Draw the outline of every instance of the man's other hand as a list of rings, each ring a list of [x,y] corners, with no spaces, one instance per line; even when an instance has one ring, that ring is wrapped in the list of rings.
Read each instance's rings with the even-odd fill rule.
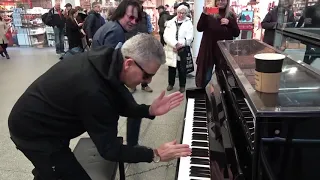
[[[160,116],[165,114],[176,107],[180,105],[184,98],[184,96],[182,93],[178,92],[173,93],[167,96],[165,96],[165,92],[164,90],[156,100],[154,100],[149,109],[149,114],[152,116]]]
[[[157,150],[158,154],[160,158],[160,161],[165,162],[182,157],[190,156],[191,154],[191,150],[189,147],[189,145],[183,144],[177,144],[176,140],[174,140],[174,141],[162,144]]]

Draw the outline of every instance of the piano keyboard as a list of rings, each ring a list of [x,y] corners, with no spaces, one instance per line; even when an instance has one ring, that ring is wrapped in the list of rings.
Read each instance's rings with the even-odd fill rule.
[[[187,104],[185,123],[182,144],[187,144],[191,146],[192,150],[192,155],[189,157],[184,157],[180,158],[178,177],[178,180],[210,180],[211,178],[209,151],[209,143],[206,110],[206,103],[205,99],[197,99],[189,98]]]
[[[239,105],[240,112],[243,118],[242,119],[242,123],[244,130],[246,134],[247,139],[251,149],[252,151],[254,148],[254,141],[255,123],[255,118],[253,115],[253,113],[246,99],[244,98],[242,99],[237,99],[238,107]]]

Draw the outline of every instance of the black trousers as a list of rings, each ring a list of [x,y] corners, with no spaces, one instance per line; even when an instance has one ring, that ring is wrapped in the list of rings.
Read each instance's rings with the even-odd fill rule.
[[[169,66],[168,74],[169,84],[170,86],[174,86],[175,82],[176,71],[178,68],[179,82],[180,87],[185,87],[186,83],[186,69],[185,67],[181,67],[180,62],[181,61],[177,61],[177,68],[171,67]]]
[[[164,36],[163,38],[164,33],[159,33],[160,37],[160,41],[163,46],[166,44],[164,40]]]
[[[8,56],[7,47],[9,45],[5,44],[4,45],[4,40],[2,45],[1,43],[0,46],[1,46],[3,50],[4,51],[0,52],[0,54],[4,54],[3,53],[7,56]]]
[[[140,131],[140,127],[142,119],[128,118],[127,119],[127,145],[132,146],[134,146],[138,145],[139,135]]]
[[[35,168],[32,172],[34,175],[34,180],[76,180],[74,179],[81,180],[92,180],[77,160],[69,147],[69,143],[65,143],[63,144],[59,142],[51,143],[47,141],[45,142],[27,142],[20,140],[15,139],[14,141],[16,145],[17,149],[18,149],[31,161]]]

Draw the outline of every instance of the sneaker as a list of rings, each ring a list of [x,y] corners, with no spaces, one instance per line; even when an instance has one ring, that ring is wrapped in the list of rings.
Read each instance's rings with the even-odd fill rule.
[[[195,76],[194,75],[189,73],[189,74],[186,75],[187,78],[194,78]]]
[[[168,84],[167,91],[169,91],[173,90],[173,86],[169,85]]]
[[[4,57],[5,57],[3,53],[0,53],[1,56]]]
[[[182,93],[186,92],[185,91],[185,87],[180,87],[179,91]]]
[[[147,92],[151,92],[150,93],[154,91],[148,86],[145,87],[142,87],[141,89]]]

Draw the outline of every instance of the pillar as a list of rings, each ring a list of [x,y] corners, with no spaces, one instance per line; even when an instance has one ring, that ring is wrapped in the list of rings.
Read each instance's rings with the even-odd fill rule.
[[[201,15],[203,11],[203,8],[205,4],[205,0],[198,0],[194,1],[194,19],[193,17],[194,23],[193,21],[194,29],[194,35],[193,48],[192,46],[193,52],[193,56],[196,60],[198,53],[201,42],[202,36],[202,32],[198,32],[197,29],[197,24]]]

